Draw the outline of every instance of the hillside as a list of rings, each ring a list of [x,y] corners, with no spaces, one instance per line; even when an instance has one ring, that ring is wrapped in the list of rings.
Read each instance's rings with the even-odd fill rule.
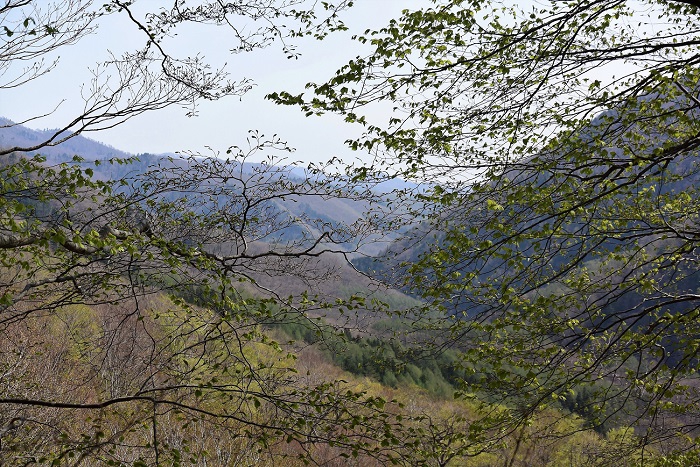
[[[203,245],[214,254],[240,254],[242,245],[251,255],[260,255],[287,243],[297,248],[304,247],[327,231],[347,232],[332,247],[348,257],[378,254],[398,233],[369,230],[363,219],[373,207],[363,194],[345,190],[342,179],[329,190],[322,187],[319,181],[304,178],[305,170],[294,167],[277,167],[259,163],[217,162],[196,157],[144,154],[135,156],[78,135],[57,146],[43,148],[39,153],[47,159],[42,165],[49,167],[64,163],[84,170],[89,168],[94,181],[124,180],[115,188],[134,200],[152,221],[165,214],[140,203],[139,199],[180,204],[179,209],[190,209],[197,214],[216,217],[219,210],[244,208],[259,219],[235,241],[224,241],[222,235],[214,235]],[[329,254],[281,269],[272,269],[269,261],[243,260],[247,280],[239,286],[244,290],[265,295],[272,290],[277,297],[295,296],[310,289],[322,301],[333,302],[357,294],[396,303],[411,301],[400,292],[380,285],[365,275],[359,273],[341,256]],[[4,128],[0,128],[0,146],[27,145],[43,140],[51,131],[35,131],[3,119]],[[331,310],[320,312],[336,324],[361,331],[377,320],[368,316],[341,317]],[[50,218],[60,209],[58,205],[48,208],[30,197],[21,198],[23,203],[29,202],[43,217]],[[79,209],[98,211],[109,208],[93,201],[83,201]],[[202,194],[210,191],[218,193],[206,201],[200,199]],[[245,198],[250,204],[246,206],[236,204],[235,198]],[[141,192],[144,185],[154,185],[150,194]],[[124,164],[111,162],[115,157],[129,162]],[[193,182],[176,186],[189,177]],[[74,156],[78,156],[84,161],[76,164]],[[15,160],[11,157],[2,162]]]
[[[0,168],[3,177],[0,294],[0,367],[10,369],[0,377],[5,408],[0,414],[3,465],[54,462],[77,457],[82,463],[177,464],[185,454],[194,465],[274,465],[281,457],[287,466],[302,465],[308,456],[325,465],[345,465],[347,455],[366,465],[384,465],[389,458],[406,463],[455,462],[461,465],[489,465],[497,458],[555,460],[569,452],[565,442],[543,452],[533,440],[527,453],[502,446],[476,457],[461,435],[479,415],[478,404],[450,400],[466,378],[454,365],[459,354],[422,355],[394,340],[394,331],[407,324],[392,314],[421,303],[384,287],[350,268],[345,255],[359,246],[346,236],[356,233],[373,245],[379,237],[360,222],[370,200],[336,182],[330,186],[301,178],[286,169],[265,165],[144,155],[126,165],[101,159],[130,156],[75,136],[72,148],[54,152],[41,163],[14,155],[4,158]],[[603,451],[616,442],[584,428],[585,420],[569,417],[566,411],[551,410],[541,413],[538,424],[573,424]],[[310,240],[323,239],[322,228],[340,236],[305,250]],[[435,438],[419,435],[422,429],[455,434]],[[502,442],[523,444],[514,434],[497,435]],[[62,180],[70,180],[71,190],[55,192]],[[15,127],[28,142],[37,134]],[[72,156],[79,155],[86,162],[75,163]],[[539,425],[527,436],[536,439]],[[315,248],[330,250],[317,256]]]
[[[494,405],[488,394],[477,389],[477,383],[494,372],[492,367],[465,368],[461,348],[414,347],[411,343],[424,338],[442,346],[440,328],[421,329],[420,313],[426,311],[434,324],[446,321],[442,312],[356,272],[347,261],[351,253],[365,254],[363,242],[380,245],[387,217],[364,218],[366,208],[385,209],[367,190],[355,188],[346,179],[302,178],[293,169],[241,161],[143,155],[128,165],[103,160],[91,152],[79,163],[65,153],[45,162],[10,155],[1,163],[3,216],[0,228],[0,312],[0,367],[10,369],[1,377],[6,411],[2,413],[2,464],[47,463],[76,458],[81,462],[144,465],[178,464],[185,455],[191,464],[241,465],[303,465],[311,459],[323,465],[346,465],[349,458],[364,466],[387,464],[485,466],[504,461],[556,466],[564,460],[581,466],[597,462],[622,446],[629,449],[630,466],[640,457],[635,438],[619,420],[602,427],[587,406],[591,398],[583,389],[555,406],[532,413],[529,426],[513,432],[479,427],[479,422],[506,408],[509,401]],[[455,393],[469,392],[468,400],[453,400]],[[570,438],[557,438],[572,429],[578,434]],[[407,210],[387,212],[401,217]]]
[[[641,105],[665,97],[656,92],[636,99],[624,107],[599,113],[566,139],[552,143],[552,147],[538,155],[511,161],[499,171],[467,187],[458,183],[453,192],[449,180],[432,199],[438,214],[413,228],[378,255],[355,259],[354,263],[359,270],[395,286],[404,286],[405,269],[402,264],[413,265],[421,259],[456,246],[459,241],[484,245],[482,259],[469,255],[469,260],[448,266],[464,275],[475,273],[479,282],[505,281],[523,286],[523,278],[508,278],[509,263],[514,255],[500,255],[495,252],[505,243],[520,252],[521,256],[540,259],[537,267],[564,270],[569,268],[593,271],[600,267],[601,257],[612,251],[630,254],[642,244],[651,251],[657,249],[659,253],[676,248],[687,238],[670,226],[665,227],[670,231],[660,233],[657,224],[665,222],[652,214],[668,207],[668,214],[682,216],[683,231],[691,232],[698,227],[693,210],[683,213],[671,206],[676,197],[687,199],[692,209],[692,201],[700,199],[700,167],[697,150],[657,159],[651,156],[673,142],[672,138],[655,128],[646,128],[640,123],[631,124],[622,133],[620,119],[632,119]],[[585,181],[595,197],[605,198],[595,213],[584,212],[567,215],[565,221],[557,220],[560,213],[566,214],[572,201],[565,196],[575,194],[583,205],[588,201],[575,191]],[[629,309],[630,302],[643,302],[640,294],[630,289],[614,299],[608,299],[603,307],[612,314]],[[690,259],[695,257],[695,250],[683,252],[689,258],[681,268],[683,278],[674,283],[688,285],[700,271]],[[567,244],[552,239],[541,248],[537,236],[540,224],[558,227],[550,234],[573,239]],[[599,222],[614,223],[614,232],[593,240],[584,236]],[[560,281],[553,272],[551,281],[544,272],[529,288],[532,295],[538,287],[556,287]],[[613,282],[628,272],[621,262],[604,278]],[[674,102],[665,103],[665,111],[675,108],[683,109],[689,105],[685,97],[676,97]],[[629,154],[632,134],[636,145],[639,141],[652,142],[641,153]],[[535,237],[512,242],[495,240],[508,234]],[[631,210],[641,209],[642,204],[649,211],[625,216],[625,205]],[[467,311],[470,305],[465,302],[457,311]],[[456,198],[456,202],[443,202],[450,197]],[[596,154],[602,144],[605,148],[600,155]],[[480,249],[471,245],[473,253]]]
[[[454,319],[441,322],[428,314],[415,321],[411,336],[423,331],[431,337],[418,340],[425,347],[459,348],[468,355],[465,366],[478,374],[472,383],[498,402],[533,408],[552,397],[602,430],[621,423],[662,441],[686,433],[697,442],[697,399],[700,389],[697,348],[699,297],[698,228],[700,224],[700,169],[696,131],[697,109],[689,96],[678,92],[670,103],[657,88],[652,96],[628,99],[624,105],[559,132],[535,155],[505,161],[467,189],[447,182],[432,195],[436,214],[395,244],[377,261],[355,260],[357,267],[420,298]],[[493,367],[497,376],[479,378],[477,368]]]

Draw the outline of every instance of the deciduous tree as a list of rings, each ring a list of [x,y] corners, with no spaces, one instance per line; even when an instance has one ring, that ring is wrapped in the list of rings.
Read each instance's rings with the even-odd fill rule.
[[[412,232],[422,247],[403,252],[393,249],[398,281],[442,311],[442,316],[415,320],[422,337],[465,350],[464,367],[475,376],[466,386],[467,393],[482,393],[508,408],[485,422],[511,433],[541,407],[569,399],[584,390],[590,398],[589,424],[600,427],[617,423],[636,426],[635,435],[625,440],[646,447],[697,437],[699,389],[697,373],[700,297],[697,293],[698,190],[700,11],[696,2],[579,0],[513,4],[496,1],[434,1],[430,7],[406,12],[380,31],[368,31],[357,40],[372,47],[368,56],[354,58],[326,83],[311,84],[308,95],[272,94],[273,100],[299,105],[310,115],[333,111],[366,128],[364,136],[348,144],[375,155],[374,163],[354,168],[354,176],[362,180],[400,176],[427,182],[430,188],[415,193],[424,224]],[[693,446],[679,442],[679,452]],[[412,255],[419,259],[397,264]]]

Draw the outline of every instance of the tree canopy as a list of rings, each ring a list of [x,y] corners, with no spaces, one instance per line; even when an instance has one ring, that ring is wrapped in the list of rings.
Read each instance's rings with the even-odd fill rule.
[[[683,440],[698,436],[698,334],[698,190],[700,11],[696,2],[570,0],[524,4],[520,2],[437,0],[428,8],[405,13],[380,31],[367,31],[356,39],[372,48],[369,54],[352,60],[326,82],[309,84],[307,94],[274,93],[271,99],[299,106],[309,115],[333,112],[365,128],[364,136],[347,144],[374,154],[374,162],[350,169],[355,178],[366,180],[400,176],[426,183],[427,188],[412,194],[420,203],[421,226],[412,230],[413,237],[391,249],[382,276],[413,291],[445,314],[416,320],[412,336],[435,350],[449,346],[464,349],[463,367],[475,376],[464,387],[463,396],[483,392],[502,408],[475,427],[501,426],[505,433],[527,424],[542,407],[563,403],[573,408],[576,396],[586,393],[590,424],[604,430],[607,422],[622,420],[636,427],[636,445],[674,446],[680,453],[694,445]]]

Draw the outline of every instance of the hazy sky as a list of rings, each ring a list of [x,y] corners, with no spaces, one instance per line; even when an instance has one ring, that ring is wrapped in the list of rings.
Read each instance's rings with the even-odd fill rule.
[[[380,28],[404,9],[426,5],[426,0],[357,0],[354,7],[343,17],[350,30],[332,35],[324,41],[306,40],[296,42],[302,55],[298,60],[288,60],[278,45],[243,55],[229,55],[227,45],[229,32],[224,28],[209,27],[180,32],[179,38],[187,54],[199,52],[214,64],[227,63],[233,79],[252,78],[257,85],[241,99],[234,97],[214,102],[201,102],[198,117],[187,117],[184,109],[174,107],[141,115],[116,128],[85,135],[131,153],[158,153],[182,151],[207,152],[207,146],[223,153],[229,146],[244,142],[248,130],[256,129],[266,134],[278,134],[298,150],[289,158],[306,162],[327,160],[332,156],[351,158],[359,156],[343,146],[344,140],[359,133],[336,116],[306,118],[298,108],[280,107],[262,98],[270,92],[284,90],[299,93],[308,81],[321,82],[350,59],[363,53],[358,43],[350,40],[351,36],[370,28]],[[43,78],[19,89],[2,91],[0,98],[0,115],[18,121],[46,112],[61,104],[52,115],[28,125],[37,129],[54,128],[62,125],[81,108],[80,85],[90,79],[88,68],[108,57],[108,53],[142,45],[142,35],[122,17],[103,24],[95,35],[86,37],[78,44],[62,49],[59,67]],[[155,0],[141,0],[150,8],[160,3]]]

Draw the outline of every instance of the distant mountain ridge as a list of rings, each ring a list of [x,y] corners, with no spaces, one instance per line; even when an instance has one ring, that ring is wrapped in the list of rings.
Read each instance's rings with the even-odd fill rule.
[[[54,146],[48,146],[36,151],[32,151],[28,154],[40,154],[46,157],[49,162],[57,162],[62,159],[70,160],[75,154],[90,160],[117,158],[127,158],[133,155],[81,135],[75,135],[58,145]],[[15,147],[29,147],[34,146],[47,139],[58,130],[54,129],[42,130],[34,130],[13,122],[6,118],[0,116],[0,147],[6,148]],[[65,136],[72,134],[66,131]]]
[[[46,158],[47,165],[73,161],[74,156],[79,156],[88,162],[99,160],[137,158],[138,160],[126,165],[114,164],[89,165],[95,178],[104,180],[121,178],[145,172],[157,166],[179,166],[183,168],[188,163],[186,157],[175,154],[144,154],[134,155],[80,135],[76,135],[55,146],[48,146],[36,151],[29,151],[29,155],[39,154]],[[318,197],[310,196],[299,198],[293,195],[273,201],[274,206],[291,218],[300,219],[285,232],[285,236],[297,236],[307,229],[313,235],[320,235],[315,226],[301,221],[301,219],[319,219],[331,225],[337,223],[350,225],[364,217],[371,207],[368,202],[339,197]],[[35,146],[51,136],[58,130],[34,130],[0,117],[0,148]],[[375,255],[386,248],[389,243],[398,236],[389,232],[376,237],[361,248],[363,254]],[[280,171],[277,176],[286,176],[299,180],[305,180],[306,170],[299,167],[290,167]],[[392,180],[379,187],[379,191],[388,192],[399,186],[411,187],[416,186],[400,180]],[[243,173],[253,174],[263,168],[264,164],[254,163],[246,163],[243,168]],[[356,246],[348,245],[351,249]]]

